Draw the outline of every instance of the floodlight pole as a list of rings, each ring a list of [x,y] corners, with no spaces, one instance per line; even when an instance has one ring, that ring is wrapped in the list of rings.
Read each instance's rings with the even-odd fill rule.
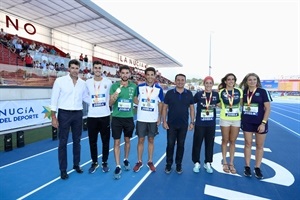
[[[209,76],[211,76],[211,33],[213,32],[210,32],[210,37],[209,50]]]

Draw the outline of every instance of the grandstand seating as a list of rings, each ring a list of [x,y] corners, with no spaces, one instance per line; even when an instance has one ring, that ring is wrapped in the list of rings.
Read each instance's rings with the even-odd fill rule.
[[[0,63],[13,65],[22,66],[24,65],[24,63],[21,59],[17,54],[10,51],[6,46],[1,43],[0,46]]]
[[[15,66],[25,66],[24,62],[20,56],[9,49],[8,47],[1,43],[0,52],[0,63],[9,65],[13,65],[9,71],[15,68],[14,75],[9,73],[5,73],[8,71],[3,71],[3,66],[1,72],[0,77],[2,80],[0,84],[6,85],[14,85],[39,86],[33,84],[38,84],[38,81],[42,81],[40,86],[52,86],[53,82],[51,77],[55,78],[61,76],[65,74],[66,69],[57,73],[55,70],[46,72],[45,76],[45,70],[37,69],[24,68],[20,69]],[[54,46],[37,41],[32,40],[24,38],[18,36],[23,42],[30,44],[34,42],[38,44],[44,45],[48,50],[52,48],[57,52],[57,55],[53,55],[46,51],[42,53],[39,53],[35,51],[29,50],[28,51],[34,59],[34,61],[43,62],[43,57],[47,58],[48,63],[55,63],[58,59],[59,66],[62,62],[66,68],[69,59],[64,57],[67,54]],[[109,61],[95,57],[92,57],[92,60],[100,60],[106,68],[106,70],[109,74],[108,77],[119,78],[117,71],[119,64]],[[137,83],[145,81],[143,70],[134,67],[130,67],[133,75],[133,80]],[[175,84],[161,75],[160,74],[158,77],[158,82],[164,84]],[[92,65],[92,62],[90,62],[86,65],[82,65],[81,76],[84,80],[86,78],[83,70],[86,66],[90,69]],[[7,34],[7,38],[8,40],[15,35]],[[47,83],[43,84],[43,80],[44,82],[46,77]],[[23,72],[16,73],[19,69]],[[6,82],[3,84],[3,78]],[[25,82],[21,80],[26,80],[26,84]],[[50,78],[52,80],[49,82]],[[108,68],[112,68],[111,70]]]

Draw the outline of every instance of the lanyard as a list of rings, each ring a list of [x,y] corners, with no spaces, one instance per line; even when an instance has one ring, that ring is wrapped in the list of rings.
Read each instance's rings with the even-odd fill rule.
[[[148,87],[146,87],[147,99],[148,102],[150,102],[150,98],[153,91],[154,90],[152,86],[152,88],[150,92],[148,92]]]
[[[94,89],[96,102],[98,102],[98,95],[100,91],[100,84],[101,86],[100,82],[98,86],[96,86],[96,81],[94,81]]]
[[[232,95],[229,94],[227,89],[225,89],[229,103],[231,109],[233,104],[234,98],[234,88],[232,91]]]
[[[211,102],[212,96],[212,92],[210,92],[210,94],[209,98],[207,98],[206,93],[204,90],[205,97],[206,107],[206,111],[207,113]]]
[[[257,88],[255,88],[250,96],[250,91],[248,88],[247,93],[247,103],[248,107],[250,107],[251,101],[254,94]]]

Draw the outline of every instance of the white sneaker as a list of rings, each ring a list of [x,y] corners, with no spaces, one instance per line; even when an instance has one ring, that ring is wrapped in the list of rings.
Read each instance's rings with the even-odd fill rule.
[[[205,163],[204,166],[205,170],[206,168],[207,173],[213,173],[213,170],[211,166],[211,163]]]
[[[199,173],[199,171],[201,167],[200,163],[196,162],[194,165],[193,171],[196,173]]]

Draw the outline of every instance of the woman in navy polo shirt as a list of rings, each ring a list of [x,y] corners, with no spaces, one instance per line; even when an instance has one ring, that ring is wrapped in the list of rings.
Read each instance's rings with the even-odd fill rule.
[[[242,115],[241,116],[241,128],[244,132],[245,144],[244,148],[245,164],[244,175],[248,177],[252,176],[250,167],[251,151],[252,142],[253,134],[255,134],[256,151],[255,156],[255,162],[254,173],[257,178],[262,180],[263,176],[260,169],[264,150],[264,143],[268,129],[268,120],[270,112],[270,103],[272,99],[268,91],[262,88],[261,82],[259,76],[254,73],[248,73],[244,78],[240,85],[240,86],[244,91]]]
[[[194,103],[197,103],[197,107],[196,118],[194,133],[193,137],[192,158],[193,163],[194,161],[194,166],[193,171],[198,174],[201,166],[200,163],[200,155],[201,147],[204,140],[205,144],[205,154],[204,167],[208,173],[213,173],[213,168],[212,170],[211,164],[213,160],[213,151],[215,135],[216,123],[216,105],[220,102],[218,92],[212,90],[214,83],[214,79],[210,76],[205,77],[203,82],[205,89],[202,91],[197,92],[194,96]]]

